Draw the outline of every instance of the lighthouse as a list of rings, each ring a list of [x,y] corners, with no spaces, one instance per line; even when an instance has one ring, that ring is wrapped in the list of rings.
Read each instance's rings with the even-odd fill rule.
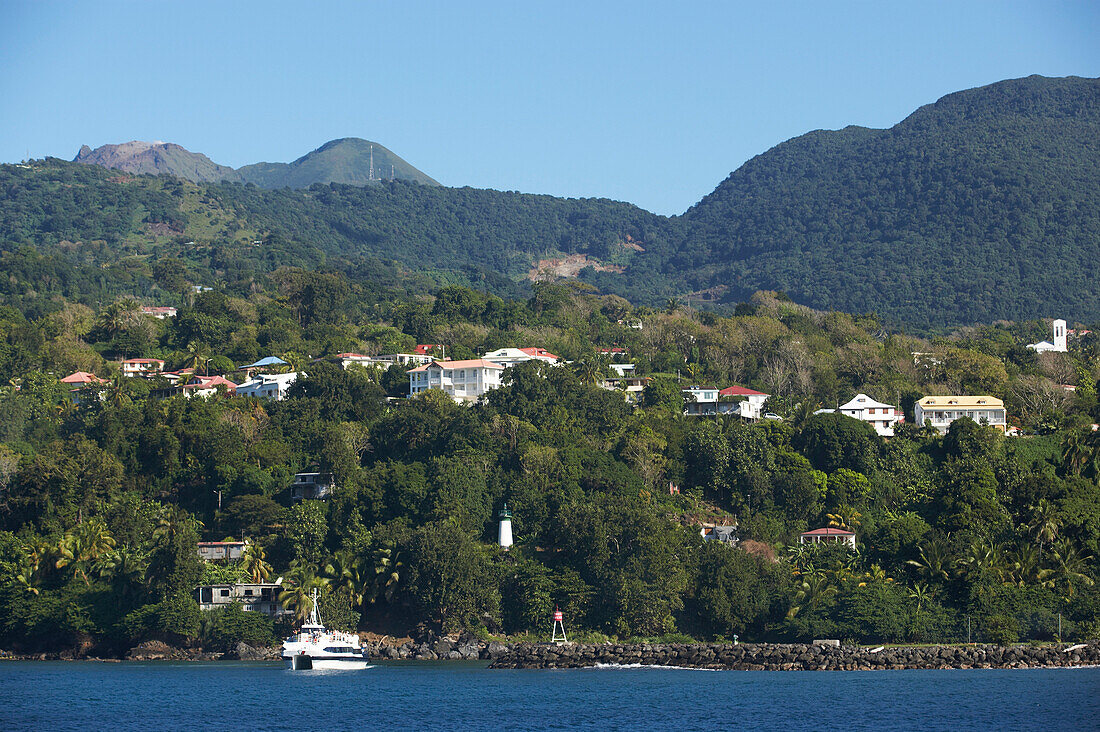
[[[512,516],[505,503],[499,515],[500,520],[499,525],[498,540],[499,546],[507,550],[513,543],[511,520]]]

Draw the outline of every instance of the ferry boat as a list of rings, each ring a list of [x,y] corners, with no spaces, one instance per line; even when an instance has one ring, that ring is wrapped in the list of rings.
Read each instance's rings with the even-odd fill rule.
[[[368,651],[361,644],[357,635],[331,631],[325,628],[319,616],[316,590],[312,592],[313,605],[309,618],[301,627],[298,633],[287,638],[283,642],[281,656],[289,670],[337,670],[341,669],[354,670],[370,668]]]

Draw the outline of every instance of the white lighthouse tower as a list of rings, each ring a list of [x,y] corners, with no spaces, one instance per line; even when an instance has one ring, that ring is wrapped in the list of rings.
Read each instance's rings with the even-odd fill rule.
[[[500,521],[498,535],[498,541],[499,545],[506,550],[513,545],[513,541],[511,521],[512,515],[505,504],[499,515]]]

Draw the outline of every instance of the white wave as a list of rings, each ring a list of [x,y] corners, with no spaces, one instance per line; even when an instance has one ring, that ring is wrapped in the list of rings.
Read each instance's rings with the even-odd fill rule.
[[[669,665],[642,664],[638,663],[630,664],[602,663],[598,663],[593,666],[586,668],[597,669],[624,670],[642,669],[667,670],[700,671],[713,672],[724,670],[722,669],[716,669],[693,667]]]

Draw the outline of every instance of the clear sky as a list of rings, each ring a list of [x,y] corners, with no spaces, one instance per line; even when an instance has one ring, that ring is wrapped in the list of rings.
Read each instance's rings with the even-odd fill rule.
[[[644,2],[418,2],[411,0],[376,2],[16,2],[0,0],[0,162],[48,155],[72,159],[79,147],[137,139],[171,141],[232,167],[259,161],[290,161],[336,137],[357,136],[380,142],[442,183],[569,196],[598,196],[624,200],[663,214],[681,213],[747,159],[798,133],[853,124],[884,128],[949,92],[1031,74],[1100,77],[1100,1],[1080,2]]]

